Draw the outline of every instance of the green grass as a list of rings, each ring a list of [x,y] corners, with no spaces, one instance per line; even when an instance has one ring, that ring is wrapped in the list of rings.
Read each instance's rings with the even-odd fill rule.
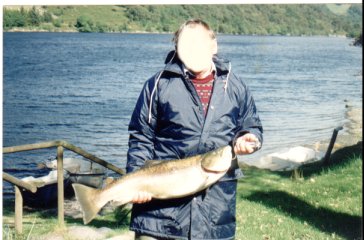
[[[243,168],[246,177],[240,180],[238,185],[237,206],[237,223],[236,240],[273,240],[290,239],[294,240],[349,239],[362,239],[362,142],[356,145],[338,150],[332,156],[329,167],[318,164],[314,164],[300,169],[301,177],[297,179],[292,178],[291,172],[274,172],[250,168]],[[23,236],[15,236],[13,226],[13,203],[5,202],[3,213],[3,239],[26,239],[30,231],[32,238],[55,231],[61,234],[65,231],[57,226],[56,210],[34,211],[25,211],[23,223],[24,232]],[[96,228],[108,227],[114,230],[113,235],[120,234],[128,230],[129,217],[124,217],[126,213],[120,210],[115,213],[108,213],[98,217],[88,225]],[[66,226],[83,225],[81,219],[76,219],[65,217]]]
[[[123,27],[125,22],[127,22],[127,19],[123,11],[123,7],[115,6],[107,6],[109,5],[99,6],[97,5],[92,7],[88,6],[70,6],[66,7],[52,6],[47,6],[47,11],[51,12],[55,16],[59,14],[59,19],[62,23],[62,27],[66,29],[74,29],[74,26],[78,17],[82,16],[86,16],[90,18],[95,23],[108,26],[114,31],[119,31]]]
[[[294,180],[289,173],[276,173],[255,169],[245,169],[246,178],[240,181],[238,193],[237,216],[238,225],[237,230],[237,239],[361,239],[362,227],[362,148],[361,143],[355,146],[345,148],[338,151],[333,155],[329,166],[313,165],[301,169],[302,178]]]

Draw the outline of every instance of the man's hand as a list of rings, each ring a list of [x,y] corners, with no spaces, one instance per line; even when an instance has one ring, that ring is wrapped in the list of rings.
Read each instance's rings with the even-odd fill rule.
[[[260,143],[258,139],[254,134],[248,133],[238,138],[234,147],[234,151],[236,155],[240,155],[253,153],[256,150],[260,147]]]
[[[132,203],[135,203],[140,204],[148,202],[152,200],[152,195],[150,193],[146,192],[138,192],[134,197],[132,201]]]

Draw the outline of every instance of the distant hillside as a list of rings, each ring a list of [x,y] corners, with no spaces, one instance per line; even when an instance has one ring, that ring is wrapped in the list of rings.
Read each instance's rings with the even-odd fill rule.
[[[244,4],[242,5],[161,5],[95,6],[29,6],[19,7],[5,6],[3,26],[5,31],[68,31],[91,32],[173,32],[186,20],[190,18],[201,18],[208,22],[215,31],[219,33],[235,34],[280,35],[334,35],[359,36],[362,28],[362,4],[316,4],[260,5]]]

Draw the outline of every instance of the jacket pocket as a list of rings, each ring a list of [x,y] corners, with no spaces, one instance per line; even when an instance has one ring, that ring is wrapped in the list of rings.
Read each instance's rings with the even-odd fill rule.
[[[225,225],[235,223],[236,219],[235,215],[236,211],[236,196],[237,180],[224,180],[226,181],[221,181],[211,187],[208,191],[205,200],[210,207],[210,222],[214,225]]]
[[[186,214],[188,215],[189,211],[189,207],[188,203],[190,200],[190,198],[179,198],[181,199],[176,199],[160,200],[156,199],[146,203],[142,204],[134,204],[133,207],[131,222],[131,227],[135,229],[140,229],[165,235],[181,236],[186,234],[186,230],[189,226],[189,224],[186,224]]]

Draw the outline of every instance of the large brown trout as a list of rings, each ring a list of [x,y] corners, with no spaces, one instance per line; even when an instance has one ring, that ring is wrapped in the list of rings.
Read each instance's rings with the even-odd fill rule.
[[[84,224],[89,223],[97,214],[103,206],[109,202],[113,202],[117,205],[122,205],[131,202],[138,192],[145,192],[150,193],[153,198],[160,199],[165,199],[178,198],[191,195],[209,187],[220,179],[227,171],[231,165],[232,155],[232,150],[231,146],[226,146],[216,150],[183,159],[164,161],[158,161],[158,163],[148,164],[142,168],[134,172],[125,175],[102,189],[96,189],[79,184],[73,184],[76,197],[80,204],[83,212],[83,218]]]

